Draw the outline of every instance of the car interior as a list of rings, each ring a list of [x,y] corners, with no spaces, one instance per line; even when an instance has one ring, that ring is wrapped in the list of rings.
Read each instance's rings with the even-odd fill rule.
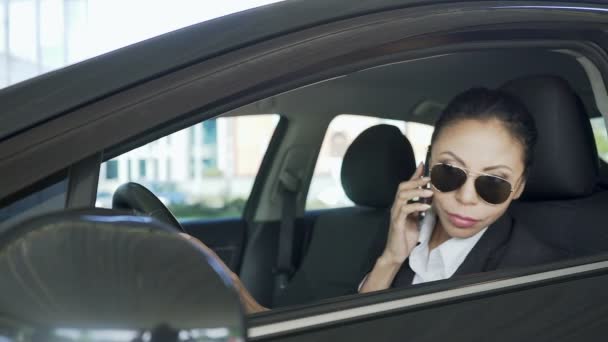
[[[526,105],[536,120],[539,136],[535,159],[524,194],[510,209],[515,219],[525,221],[535,236],[572,258],[597,254],[608,250],[608,234],[602,229],[607,213],[602,208],[608,201],[606,163],[598,154],[590,119],[599,118],[608,97],[597,70],[585,57],[569,50],[551,50],[540,48],[502,48],[449,53],[374,67],[276,95],[225,113],[223,117],[276,113],[281,117],[262,162],[242,217],[214,220],[177,220],[160,200],[143,186],[133,183],[122,185],[113,196],[113,208],[145,213],[195,236],[215,250],[229,267],[237,273],[260,304],[273,308],[303,304],[356,293],[357,286],[381,252],[386,239],[390,209],[397,184],[410,176],[418,163],[407,136],[393,126],[382,124],[369,127],[351,143],[342,160],[340,178],[345,193],[354,204],[348,207],[306,211],[305,199],[327,126],[340,114],[358,115],[431,125],[452,96],[474,86],[501,88],[519,97]]]
[[[278,114],[280,118],[268,142],[242,213],[218,219],[178,217],[163,201],[161,194],[133,180],[119,186],[112,195],[111,208],[150,217],[197,238],[207,245],[236,273],[259,303],[270,308],[292,308],[356,294],[358,285],[382,251],[387,235],[390,209],[397,185],[410,177],[421,158],[416,155],[414,146],[425,145],[415,129],[404,131],[386,122],[414,123],[431,126],[451,98],[464,90],[478,86],[503,89],[522,99],[535,119],[539,134],[535,158],[523,197],[512,204],[509,210],[515,219],[525,222],[535,236],[572,259],[608,252],[608,235],[603,228],[608,213],[602,208],[608,200],[608,168],[597,143],[598,135],[607,133],[601,113],[608,110],[608,95],[599,70],[589,58],[574,50],[525,47],[503,47],[457,51],[392,62],[346,74],[268,97],[222,114],[220,118],[246,117],[265,114]],[[349,144],[340,160],[339,178],[342,190],[352,204],[314,210],[307,206],[307,197],[315,180],[315,171],[330,124],[343,115],[379,119],[380,123],[369,125]],[[105,162],[126,152],[123,145],[103,152]],[[153,143],[160,135],[151,131],[150,137],[138,140],[140,144]],[[54,199],[59,191],[51,187],[48,196]],[[590,121],[600,119],[600,132]],[[19,213],[22,209],[19,204],[9,209]],[[188,128],[192,123],[185,122],[177,128]]]

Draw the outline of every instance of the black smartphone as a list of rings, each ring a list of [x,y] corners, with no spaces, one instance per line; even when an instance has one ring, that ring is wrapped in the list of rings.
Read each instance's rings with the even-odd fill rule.
[[[431,147],[429,144],[426,154],[423,169],[423,177],[430,177],[430,163]],[[431,204],[432,198],[421,197],[419,201],[421,202],[419,203]],[[421,221],[425,216],[426,215],[426,211],[422,212],[419,212],[419,221]],[[428,183],[422,188],[425,189],[430,189],[432,184]]]

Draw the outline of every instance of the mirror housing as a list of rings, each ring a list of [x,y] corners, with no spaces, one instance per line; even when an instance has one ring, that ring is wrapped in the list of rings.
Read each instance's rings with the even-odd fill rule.
[[[142,342],[175,341],[245,341],[246,332],[241,305],[231,280],[210,256],[178,233],[174,228],[150,218],[104,209],[82,209],[43,215],[15,225],[0,235],[0,341],[35,341]]]

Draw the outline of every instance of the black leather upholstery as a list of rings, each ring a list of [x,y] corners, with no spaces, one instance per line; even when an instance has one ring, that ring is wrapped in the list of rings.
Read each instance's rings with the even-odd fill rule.
[[[396,127],[387,125],[378,125],[370,128],[360,134],[353,142],[347,151],[342,166],[342,182],[348,196],[358,206],[347,208],[332,210],[320,215],[315,223],[309,247],[300,267],[285,290],[273,305],[278,306],[299,304],[327,298],[356,293],[358,284],[383,250],[386,241],[390,218],[389,209],[392,204],[398,184],[411,176],[415,170],[415,161],[411,145]]]
[[[222,280],[208,262],[209,257],[194,243],[181,237],[176,229],[154,219],[106,209],[86,209],[49,214],[31,219],[10,228],[0,238],[0,309],[0,328],[10,318],[13,330],[21,319],[26,322],[27,333],[53,333],[57,327],[86,333],[87,329],[111,329],[139,334],[148,331],[154,335],[160,329],[177,337],[180,329],[195,329],[225,327],[243,332],[239,301],[226,275]],[[51,336],[42,336],[39,341],[64,340]],[[135,336],[128,335],[127,341],[133,341]]]
[[[381,124],[369,128],[360,134],[352,143],[346,151],[342,164],[341,175],[342,185],[347,196],[357,205],[378,208],[385,208],[391,205],[395,195],[395,191],[399,183],[412,175],[416,168],[415,159],[412,147],[396,126]]]
[[[538,132],[538,140],[533,163],[522,199],[526,200],[567,199],[589,196],[593,192],[598,180],[598,159],[597,152],[590,122],[578,97],[565,80],[552,76],[533,76],[508,82],[502,88],[521,99],[535,118]]]
[[[539,135],[534,164],[523,197],[512,204],[510,210],[516,220],[523,221],[539,239],[573,257],[585,256],[608,251],[608,230],[604,227],[608,219],[608,192],[597,187],[598,177],[598,158],[590,122],[577,96],[565,80],[551,76],[532,76],[511,81],[504,85],[505,89],[518,97],[524,102],[535,119]]]
[[[113,196],[112,205],[113,209],[122,210],[132,210],[138,213],[141,213],[173,226],[182,231],[184,231],[181,225],[160,199],[145,187],[137,183],[131,182],[122,185],[116,190]]]

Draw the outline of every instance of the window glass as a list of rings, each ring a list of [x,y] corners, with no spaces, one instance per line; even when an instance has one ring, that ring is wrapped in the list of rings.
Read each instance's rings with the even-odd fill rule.
[[[608,162],[608,137],[605,124],[605,121],[603,117],[591,118],[592,128],[599,156],[604,161]]]
[[[346,196],[341,184],[340,175],[342,160],[349,145],[361,132],[370,127],[380,124],[390,124],[399,128],[408,138],[412,144],[417,162],[423,161],[433,130],[432,126],[411,122],[383,119],[374,117],[357,115],[340,115],[333,119],[328,128],[323,142],[311,182],[306,204],[306,210],[334,208],[352,206],[353,202]]]
[[[203,218],[236,217],[242,215],[243,210],[262,160],[279,119],[279,115],[267,114],[212,119],[162,138],[103,163],[101,170],[96,205],[100,207],[110,207],[112,195],[118,186],[127,182],[137,182],[147,187],[179,218]]]
[[[191,0],[157,1],[127,0],[118,1],[100,0],[5,0],[0,2],[0,88],[4,87],[70,64],[108,52],[137,42],[194,24],[244,10],[277,2],[278,0],[205,1]]]

